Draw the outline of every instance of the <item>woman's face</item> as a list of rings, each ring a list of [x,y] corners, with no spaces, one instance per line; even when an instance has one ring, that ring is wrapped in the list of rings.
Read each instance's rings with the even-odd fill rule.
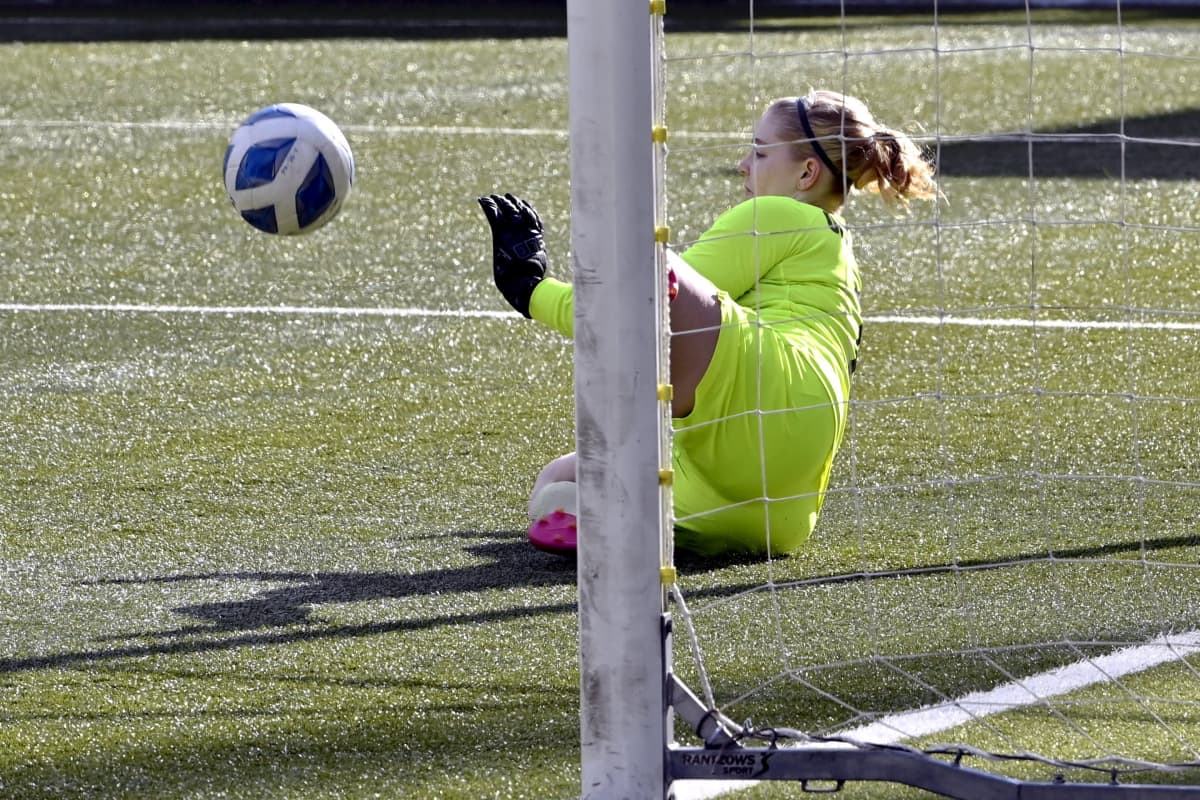
[[[777,125],[773,116],[768,111],[760,119],[754,131],[754,144],[738,165],[738,171],[745,179],[744,189],[747,197],[776,196],[795,196],[798,190],[798,180],[806,168],[805,161],[797,161],[792,157],[793,144],[783,139],[777,129]]]

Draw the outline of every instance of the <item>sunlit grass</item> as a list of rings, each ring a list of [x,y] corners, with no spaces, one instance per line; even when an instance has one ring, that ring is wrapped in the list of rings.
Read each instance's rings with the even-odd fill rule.
[[[16,798],[112,797],[563,798],[579,794],[575,569],[525,544],[525,497],[540,465],[573,446],[572,349],[556,335],[515,317],[422,314],[505,310],[489,274],[490,243],[474,197],[497,189],[529,196],[546,217],[554,274],[570,276],[565,39],[86,43],[0,46],[0,253],[0,302],[23,307],[0,316],[0,795]],[[1005,665],[1018,675],[1071,660],[1054,642],[1068,635],[1138,639],[1196,626],[1196,472],[1195,331],[908,325],[894,320],[867,324],[851,431],[819,531],[806,551],[773,564],[680,562],[717,693],[733,714],[812,731],[838,728],[847,709],[796,690],[742,697],[782,669],[819,669],[827,687],[874,713],[901,710],[931,698],[869,659],[932,654],[906,663],[948,693],[991,687],[1003,677],[970,648],[1014,648]],[[669,202],[673,233],[683,245],[740,194],[732,169],[762,100],[829,83],[865,97],[885,122],[951,135],[1106,125],[1122,107],[1133,125],[1161,116],[1188,138],[1200,68],[1191,23],[1130,18],[1121,98],[1113,53],[1054,48],[1105,43],[1112,21],[1056,16],[1033,30],[1040,49],[1032,89],[1021,18],[944,19],[936,65],[929,19],[875,19],[849,26],[779,22],[755,32],[752,55],[745,31],[671,33]],[[991,151],[945,142],[944,204],[894,218],[863,197],[851,205],[868,316],[943,313],[972,320],[1046,317],[1130,322],[1195,320],[1194,181],[1146,160],[1124,185],[1084,159],[1049,153],[1063,174],[1033,182]],[[359,182],[342,215],[322,231],[299,239],[271,239],[240,222],[220,190],[220,162],[230,130],[251,110],[280,99],[316,105],[344,126],[357,157]],[[34,309],[37,304],[259,307],[252,313]],[[1145,695],[1187,695],[1186,671],[1140,677]],[[279,305],[377,310],[367,315],[271,313]],[[871,582],[836,580],[847,573],[912,569],[922,574]],[[1111,739],[1157,740],[1134,723],[1110,719]],[[853,788],[849,797],[903,797],[898,789]],[[796,787],[761,787],[746,796],[777,796]],[[1172,149],[1188,178],[1191,148]],[[694,671],[680,635],[680,672]],[[1050,563],[1051,553],[1100,563]],[[845,46],[848,59],[810,54]],[[1030,748],[1044,733],[1029,720]]]

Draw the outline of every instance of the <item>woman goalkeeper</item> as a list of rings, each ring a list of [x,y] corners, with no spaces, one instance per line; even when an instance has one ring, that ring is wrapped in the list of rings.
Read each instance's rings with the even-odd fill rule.
[[[702,555],[730,552],[788,553],[803,545],[815,527],[845,426],[850,384],[861,338],[860,279],[849,232],[840,215],[848,193],[858,190],[876,191],[889,206],[937,196],[932,168],[910,137],[879,124],[862,101],[826,90],[770,102],[755,127],[753,145],[738,165],[747,199],[720,215],[710,229],[681,256],[671,253],[670,370],[672,386],[675,546]],[[499,289],[516,310],[573,336],[573,286],[548,277],[540,217],[530,204],[510,194],[479,199],[492,231],[494,278]],[[575,547],[573,504],[576,459],[572,452],[549,463],[538,477],[531,499],[530,541],[544,549],[569,553]]]

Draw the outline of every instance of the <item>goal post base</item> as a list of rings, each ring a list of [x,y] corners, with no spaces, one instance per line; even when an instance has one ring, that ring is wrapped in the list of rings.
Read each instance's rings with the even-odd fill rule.
[[[718,711],[708,708],[674,673],[668,676],[667,698],[672,710],[707,746],[694,748],[668,744],[666,770],[669,798],[671,784],[680,780],[756,781],[772,780],[797,782],[805,792],[830,793],[840,790],[846,782],[865,781],[901,784],[961,800],[1167,800],[1200,800],[1200,787],[1141,784],[1025,781],[989,773],[903,746],[889,745],[857,745],[849,742],[825,741],[794,746],[746,747],[739,742],[751,734]]]
[[[676,747],[668,749],[668,774],[670,780],[789,781],[800,783],[803,790],[811,792],[833,792],[852,781],[869,781],[901,784],[962,800],[1120,800],[1200,800],[1200,787],[1180,787],[1159,785],[1047,782],[1029,782],[1009,778],[958,765],[916,752],[884,749],[835,748],[829,746],[798,748],[750,748],[731,745],[722,748]]]

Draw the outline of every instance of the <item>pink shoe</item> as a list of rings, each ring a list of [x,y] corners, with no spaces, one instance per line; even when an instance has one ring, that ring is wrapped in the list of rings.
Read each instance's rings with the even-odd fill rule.
[[[577,548],[577,525],[576,516],[561,509],[557,509],[533,522],[528,529],[528,537],[531,544],[541,550],[563,556],[574,556]]]
[[[528,537],[531,544],[541,550],[563,556],[573,557],[577,548],[577,485],[570,481],[560,481],[537,486],[529,504],[529,520]]]

